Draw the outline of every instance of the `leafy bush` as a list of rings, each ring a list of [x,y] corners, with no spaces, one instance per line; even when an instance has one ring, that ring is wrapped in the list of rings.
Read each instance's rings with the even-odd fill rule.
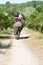
[[[38,31],[43,32],[43,11],[42,13],[43,9],[43,7],[42,9],[43,5],[41,5],[35,8],[37,9],[31,14],[29,20],[30,18],[30,21],[27,26],[29,27],[27,28],[32,28],[36,30],[40,30]]]
[[[1,28],[5,29],[3,28],[7,29],[9,27],[13,27],[14,21],[12,13],[14,14],[16,10],[13,6],[10,5],[10,7],[6,7],[8,6],[5,4],[4,8],[2,4],[0,7],[0,28]],[[15,10],[14,11],[14,9],[15,9]],[[10,14],[9,15],[9,13],[10,13]]]

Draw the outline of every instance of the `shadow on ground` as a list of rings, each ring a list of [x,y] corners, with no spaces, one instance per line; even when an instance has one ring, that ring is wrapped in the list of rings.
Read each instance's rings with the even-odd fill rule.
[[[11,39],[13,37],[11,36],[0,36],[0,39]]]
[[[11,47],[11,44],[7,44],[9,45],[0,45],[0,49],[7,49]]]
[[[1,51],[0,50],[0,54],[5,54],[7,52]]]
[[[28,36],[24,36],[26,37],[20,37],[20,39],[26,39],[30,37]]]
[[[29,38],[29,36],[26,36],[18,38],[19,39],[25,39]]]

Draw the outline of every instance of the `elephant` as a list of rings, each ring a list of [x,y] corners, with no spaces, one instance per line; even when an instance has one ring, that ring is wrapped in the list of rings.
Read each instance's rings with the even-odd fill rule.
[[[21,30],[23,29],[23,24],[22,23],[18,21],[19,22],[15,22],[14,25],[14,34],[16,39],[19,39],[20,37]]]

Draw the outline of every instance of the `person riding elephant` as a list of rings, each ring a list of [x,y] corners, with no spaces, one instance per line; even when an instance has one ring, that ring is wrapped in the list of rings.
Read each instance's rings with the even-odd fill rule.
[[[15,38],[20,38],[20,33],[23,27],[23,23],[22,25],[23,20],[22,15],[17,13],[16,13],[14,17],[15,22],[14,25],[14,32]]]

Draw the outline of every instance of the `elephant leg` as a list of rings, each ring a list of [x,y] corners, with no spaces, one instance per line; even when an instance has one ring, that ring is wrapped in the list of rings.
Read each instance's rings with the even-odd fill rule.
[[[16,39],[18,35],[18,27],[16,25],[14,28],[14,33]]]

